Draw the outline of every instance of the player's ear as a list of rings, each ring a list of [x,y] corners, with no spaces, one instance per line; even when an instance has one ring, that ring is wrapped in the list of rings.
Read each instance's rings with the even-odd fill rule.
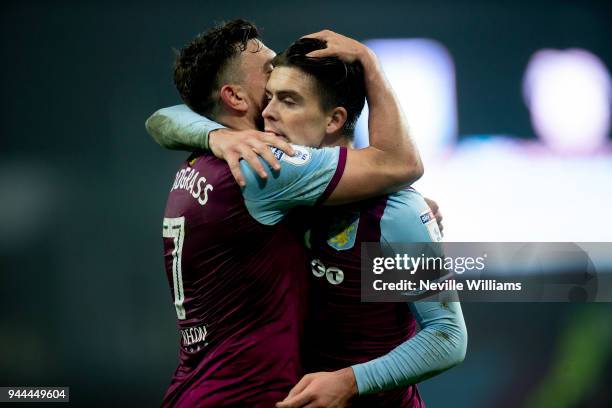
[[[345,108],[341,107],[335,107],[331,112],[326,129],[328,134],[332,134],[342,129],[347,119],[347,112]]]
[[[220,97],[223,104],[230,109],[235,110],[242,112],[246,112],[248,109],[248,103],[246,98],[246,94],[240,85],[232,84],[226,84],[221,87],[220,93]]]

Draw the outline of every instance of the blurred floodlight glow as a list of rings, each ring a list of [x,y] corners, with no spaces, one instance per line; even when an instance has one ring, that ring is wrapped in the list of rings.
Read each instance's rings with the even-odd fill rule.
[[[537,52],[532,56],[528,64],[523,84],[523,94],[531,113],[531,119],[536,133],[552,149],[561,152],[591,152],[602,146],[606,141],[610,126],[610,77],[606,67],[594,54],[582,49],[559,50],[545,49]]]
[[[531,141],[493,135],[481,138],[466,139],[456,146],[457,118],[454,66],[450,56],[443,46],[433,41],[420,39],[398,39],[394,40],[371,40],[366,42],[377,54],[390,81],[399,98],[427,168],[426,175],[414,186],[423,194],[434,199],[440,204],[445,220],[445,241],[515,241],[519,242],[542,241],[612,241],[612,189],[606,188],[612,175],[612,156],[606,152],[593,156],[579,155],[570,157],[550,153],[539,140]],[[524,96],[531,111],[534,128],[542,141],[556,151],[571,152],[591,152],[604,144],[610,127],[610,76],[604,65],[593,55],[583,50],[558,51],[544,50],[535,54],[529,63],[523,85]],[[367,109],[358,122],[355,141],[358,148],[367,145]],[[584,212],[597,215],[596,223],[584,219]]]
[[[427,163],[426,181],[419,180],[417,188],[422,194],[437,201],[444,216],[444,233],[446,241],[535,242],[611,242],[612,236],[612,190],[608,187],[612,178],[612,154],[565,156],[552,154],[540,148],[539,143],[500,136],[492,136],[487,139],[464,139],[450,155],[434,163]],[[597,214],[594,220],[591,214]]]
[[[418,145],[424,160],[434,157],[450,145],[455,143],[457,131],[456,93],[454,67],[452,59],[446,48],[436,41],[425,39],[376,39],[364,41],[377,55],[390,82],[400,101],[408,120],[413,137]],[[367,146],[367,118],[368,112],[366,107],[357,125],[355,143],[357,148]]]

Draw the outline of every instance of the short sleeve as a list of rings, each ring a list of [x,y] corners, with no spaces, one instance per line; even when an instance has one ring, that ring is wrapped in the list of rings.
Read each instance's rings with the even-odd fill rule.
[[[272,170],[260,159],[269,176],[266,180],[260,178],[246,162],[241,162],[241,169],[246,179],[246,185],[242,191],[248,211],[259,222],[266,225],[274,225],[283,219],[290,209],[299,206],[311,206],[324,202],[334,190],[342,176],[346,162],[346,147],[331,147],[319,149],[292,145],[296,153],[292,156],[287,155],[277,148],[271,148],[281,165],[281,169],[277,172]]]
[[[386,207],[381,222],[381,231],[385,242],[398,243],[431,242],[440,242],[442,239],[442,235],[438,227],[437,222],[433,213],[421,195],[411,187],[389,195]]]

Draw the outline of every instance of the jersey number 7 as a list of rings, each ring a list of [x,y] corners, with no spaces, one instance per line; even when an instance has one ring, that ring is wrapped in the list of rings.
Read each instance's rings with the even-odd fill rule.
[[[174,296],[174,303],[178,319],[183,321],[186,317],[185,309],[183,305],[184,299],[184,293],[182,275],[182,252],[185,228],[184,229],[185,219],[184,217],[177,218],[164,218],[163,223],[163,238],[173,238],[174,244],[174,249],[172,253],[172,269]]]

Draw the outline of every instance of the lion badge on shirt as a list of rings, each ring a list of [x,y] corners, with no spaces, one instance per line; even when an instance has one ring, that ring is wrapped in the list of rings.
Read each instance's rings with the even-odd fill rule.
[[[339,217],[334,220],[330,228],[327,243],[333,248],[337,250],[347,250],[353,248],[356,240],[359,222],[359,213],[352,213],[354,214],[349,214],[343,217]]]

